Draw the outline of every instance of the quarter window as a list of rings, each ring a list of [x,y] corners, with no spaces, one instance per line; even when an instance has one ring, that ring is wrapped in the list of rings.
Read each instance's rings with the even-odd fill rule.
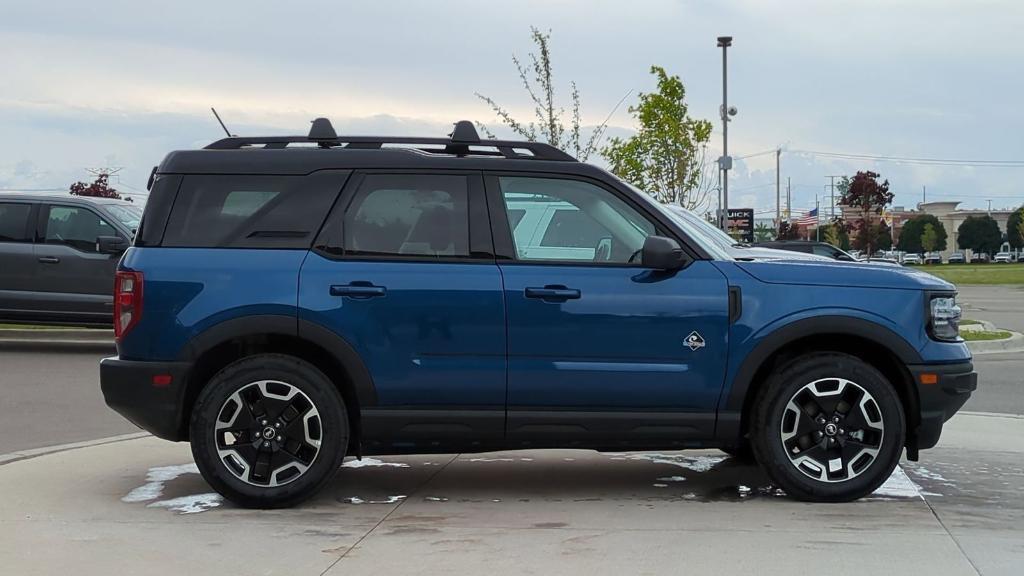
[[[576,261],[602,263],[637,263],[645,238],[656,233],[656,226],[611,192],[589,183],[575,180],[525,177],[500,177],[499,180],[507,211],[517,256],[520,260],[553,261]]]
[[[466,176],[448,175],[369,175],[364,178],[346,212],[343,225],[345,254],[353,255],[418,257],[427,258],[469,258],[468,185]]]
[[[0,205],[0,242],[28,242],[30,239],[28,235],[28,220],[31,209],[31,205],[26,203],[4,203]]]
[[[119,236],[116,229],[88,208],[68,206],[50,206],[48,215],[44,240],[45,244],[64,245],[83,252],[96,252],[96,242],[98,236]]]

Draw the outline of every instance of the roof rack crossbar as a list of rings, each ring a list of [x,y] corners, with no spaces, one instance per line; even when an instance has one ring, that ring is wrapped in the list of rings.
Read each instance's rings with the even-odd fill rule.
[[[405,145],[423,152],[451,154],[462,156],[502,156],[506,158],[570,161],[577,161],[574,157],[551,145],[539,142],[495,140],[481,140],[472,123],[464,120],[457,123],[449,138],[356,136],[338,136],[327,119],[319,118],[314,121],[308,136],[231,137],[217,140],[204,148],[211,150],[234,150],[249,147],[261,147],[271,149],[280,149],[294,143],[316,143],[322,148],[367,149],[380,149],[386,144]],[[526,150],[529,154],[521,154],[516,150]],[[436,148],[423,148],[419,146],[433,146]],[[484,150],[480,148],[490,148],[494,150]]]

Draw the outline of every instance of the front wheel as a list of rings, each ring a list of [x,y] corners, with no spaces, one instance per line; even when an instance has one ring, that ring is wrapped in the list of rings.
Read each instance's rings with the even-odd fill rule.
[[[234,362],[215,375],[199,395],[191,415],[190,437],[193,456],[203,477],[221,494],[238,505],[255,508],[275,508],[293,505],[311,496],[328,482],[342,463],[349,442],[349,427],[344,403],[336,388],[320,370],[299,358],[275,354],[261,354]]]
[[[756,458],[776,485],[799,500],[838,502],[854,500],[873,492],[891,475],[901,456],[905,434],[905,418],[900,400],[892,386],[878,370],[855,357],[839,353],[816,353],[795,359],[773,374],[759,393],[751,423],[751,441]]]

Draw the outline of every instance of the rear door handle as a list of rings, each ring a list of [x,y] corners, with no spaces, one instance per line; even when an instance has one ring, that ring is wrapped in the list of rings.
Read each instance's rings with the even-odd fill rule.
[[[375,286],[368,282],[354,282],[344,285],[330,285],[330,294],[333,296],[342,296],[363,299],[377,297],[381,297],[386,295],[386,287],[380,286]]]
[[[582,292],[578,289],[573,289],[558,285],[549,285],[542,287],[527,287],[525,290],[525,297],[540,299],[547,301],[563,301],[571,299],[579,299]]]
[[[60,262],[60,258],[53,256],[42,256],[38,258],[38,262],[43,263],[51,264],[55,264]]]

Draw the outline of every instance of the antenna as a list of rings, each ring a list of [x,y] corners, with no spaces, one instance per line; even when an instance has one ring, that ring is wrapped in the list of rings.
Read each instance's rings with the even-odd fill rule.
[[[231,134],[220,117],[215,108],[211,107],[211,110],[218,122],[229,138],[236,136]]]

